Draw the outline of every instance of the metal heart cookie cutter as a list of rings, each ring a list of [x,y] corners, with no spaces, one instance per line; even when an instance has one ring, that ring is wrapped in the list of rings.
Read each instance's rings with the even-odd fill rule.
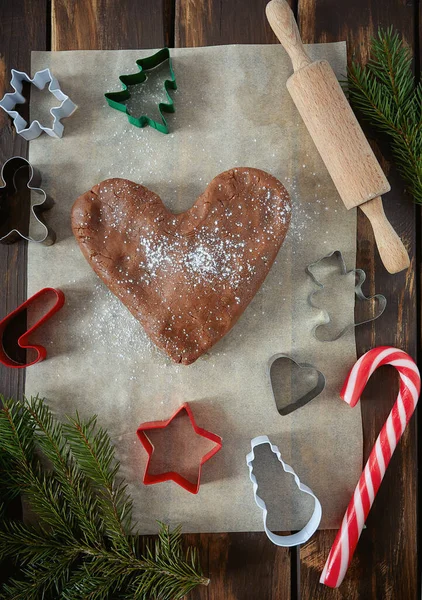
[[[23,303],[3,319],[0,322],[0,362],[8,367],[15,368],[24,368],[35,364],[45,359],[47,355],[46,348],[40,345],[33,344],[29,340],[33,333],[37,330],[57,312],[61,309],[65,301],[64,293],[60,290],[53,288],[43,288]],[[4,347],[4,335],[6,330],[9,325],[16,317],[30,306],[39,301],[46,302],[49,296],[54,296],[54,304],[34,325],[20,336],[17,341],[20,348],[35,350],[36,356],[31,362],[19,363],[12,359],[7,353]]]
[[[263,435],[251,439],[251,450],[246,457],[246,463],[249,469],[249,474],[253,487],[254,498],[257,505],[262,511],[263,517],[264,531],[271,542],[278,546],[287,547],[291,547],[303,544],[308,541],[317,529],[320,523],[322,515],[322,510],[320,502],[310,488],[301,482],[298,476],[292,468],[282,460],[279,448],[271,443],[267,435]],[[267,517],[268,513],[266,505],[264,501],[258,494],[258,485],[257,480],[253,472],[253,462],[255,458],[254,448],[264,444],[268,444],[271,450],[276,456],[282,466],[284,471],[294,476],[295,482],[300,491],[311,496],[314,500],[314,510],[310,519],[302,530],[294,534],[284,536],[273,533],[267,526]]]
[[[61,122],[61,119],[68,117],[76,110],[77,105],[73,103],[67,95],[62,92],[59,84],[55,76],[51,72],[49,68],[36,72],[32,79],[24,72],[18,71],[14,69],[11,70],[12,76],[10,83],[14,90],[12,93],[6,93],[0,102],[0,106],[5,112],[11,116],[17,133],[27,140],[32,140],[36,138],[43,132],[47,133],[50,137],[61,138],[64,130],[64,126]],[[44,89],[47,84],[49,92],[60,102],[59,106],[50,109],[50,113],[53,119],[52,126],[48,127],[41,124],[38,120],[34,120],[29,127],[27,122],[15,109],[16,105],[25,103],[26,99],[22,94],[24,82],[34,85],[40,90]]]
[[[366,279],[366,273],[361,269],[355,269],[347,270],[346,264],[341,250],[335,250],[306,267],[306,272],[319,289],[314,291],[308,296],[308,300],[311,306],[321,311],[324,315],[324,322],[319,324],[314,327],[313,332],[314,337],[319,341],[326,342],[332,342],[337,340],[345,334],[349,330],[361,325],[374,321],[382,315],[387,305],[387,299],[381,294],[377,294],[368,297],[362,292],[362,287]],[[355,275],[355,285],[354,290],[356,299],[360,301],[371,301],[373,300],[377,302],[378,309],[374,316],[346,325],[338,334],[327,338],[323,338],[318,334],[318,330],[330,324],[332,320],[328,312],[319,305],[315,303],[315,296],[323,290],[325,286],[313,272],[317,265],[335,258],[337,260],[339,272],[341,276]]]
[[[299,363],[291,357],[283,353],[279,353],[272,356],[267,363],[267,375],[272,394],[277,410],[280,415],[285,416],[302,407],[321,394],[325,388],[326,382],[324,374],[311,364],[307,363]],[[293,388],[293,384],[291,385],[292,389],[291,393],[292,401],[288,404],[280,407],[278,400],[279,395],[275,390],[273,382],[272,372],[277,362],[282,360],[288,361],[297,372],[301,372],[302,376],[300,384],[305,390],[298,393],[298,397],[294,397]],[[306,380],[306,374],[310,374],[313,372],[315,376],[313,381]],[[292,374],[290,373],[289,381],[292,382]]]
[[[41,182],[41,174],[24,157],[14,157],[5,162],[1,171],[1,178],[5,184],[0,189],[0,243],[12,243],[20,238],[33,242],[51,245],[55,242],[56,237],[55,232],[42,220],[41,213],[49,209],[54,205],[54,201],[39,186]],[[37,202],[27,197],[26,188],[37,193],[41,197]]]

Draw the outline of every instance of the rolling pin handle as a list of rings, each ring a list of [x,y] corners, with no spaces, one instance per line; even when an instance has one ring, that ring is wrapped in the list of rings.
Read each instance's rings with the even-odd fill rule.
[[[374,232],[376,242],[382,262],[389,273],[394,274],[402,271],[408,268],[410,264],[409,256],[402,242],[385,215],[381,197],[377,197],[359,206],[370,221]]]
[[[292,62],[293,68],[295,72],[308,65],[312,62],[306,53],[304,49],[295,18],[287,0],[271,0],[266,7],[266,14],[270,25],[275,34],[287,52]]]

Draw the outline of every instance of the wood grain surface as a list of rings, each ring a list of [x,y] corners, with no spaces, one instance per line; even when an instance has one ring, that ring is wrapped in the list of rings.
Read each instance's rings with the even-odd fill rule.
[[[412,599],[418,596],[416,514],[417,466],[416,417],[407,429],[387,472],[368,519],[353,561],[343,585],[335,592],[318,584],[319,577],[334,537],[333,532],[322,532],[301,551],[301,590],[303,598],[355,598]],[[383,269],[374,244],[371,228],[364,215],[358,212],[358,248],[357,265],[366,271],[370,289],[384,292],[387,299],[386,313],[379,322],[355,330],[358,356],[376,345],[393,345],[408,351],[412,356],[416,356],[416,303],[415,258],[416,246],[415,229],[416,223],[415,208],[410,197],[405,193],[404,185],[391,162],[391,157],[385,145],[377,145],[372,139],[374,148],[393,190],[384,196],[384,206],[388,217],[407,247],[412,262],[409,271],[391,276]],[[392,23],[401,33],[410,47],[414,47],[415,17],[415,5],[411,2],[359,0],[349,3],[338,3],[332,0],[301,0],[299,4],[299,25],[304,43],[347,40],[349,60],[366,60],[368,56],[368,42],[379,26],[387,27]],[[373,376],[362,399],[365,461],[396,397],[398,387],[396,374],[392,368],[386,367]]]
[[[394,454],[345,581],[339,591],[332,591],[317,582],[334,537],[334,532],[319,532],[299,552],[275,548],[262,533],[186,535],[186,540],[199,546],[204,571],[211,577],[211,584],[192,593],[191,600],[285,600],[301,598],[311,600],[344,598],[349,600],[386,599],[402,600],[415,599],[420,591],[417,568],[417,456],[416,419],[413,419]],[[86,49],[155,48],[165,45],[186,46],[238,43],[277,43],[265,17],[265,0],[126,0],[4,0],[0,4],[0,93],[7,91],[11,68],[30,70],[30,50],[52,49],[57,50]],[[357,329],[357,351],[359,355],[375,345],[392,344],[417,355],[416,257],[420,251],[416,246],[416,210],[392,164],[387,145],[381,140],[371,140],[371,144],[392,186],[392,191],[383,198],[387,215],[404,240],[412,261],[409,272],[391,276],[383,269],[376,250],[370,225],[363,214],[358,215],[358,265],[368,272],[366,293],[383,292],[388,300],[386,314],[373,324]],[[349,59],[367,59],[369,38],[379,25],[394,25],[403,35],[411,48],[421,49],[421,43],[416,41],[419,6],[412,0],[354,0],[348,3],[332,0],[291,0],[304,43],[348,40]],[[393,403],[398,387],[393,368],[376,372],[362,400],[365,460]],[[0,315],[4,315],[26,297],[26,244],[18,243],[11,246],[0,246]],[[2,162],[15,154],[26,154],[26,143],[14,133],[8,118],[0,113],[0,158]],[[24,380],[24,371],[0,369],[0,393],[21,396]]]
[[[166,26],[164,4],[155,0],[143,0],[139,3],[135,0],[124,0],[117,2],[113,0],[51,0],[51,50],[100,50],[142,48],[152,48],[164,46]]]
[[[45,50],[47,41],[46,29],[46,0],[13,0],[13,2],[0,2],[0,98],[7,92],[13,91],[9,84],[11,68],[30,72],[30,50]],[[27,243],[23,241],[10,245],[0,244],[0,317],[7,314],[26,299],[26,267]],[[0,114],[0,161],[2,165],[10,157],[17,155],[26,157],[28,144],[22,137],[17,135],[9,117],[1,109]],[[0,392],[6,396],[22,396],[24,389],[25,373],[23,369],[13,370],[0,364]],[[27,115],[27,105],[22,111],[23,116]],[[23,333],[25,323],[20,324]]]

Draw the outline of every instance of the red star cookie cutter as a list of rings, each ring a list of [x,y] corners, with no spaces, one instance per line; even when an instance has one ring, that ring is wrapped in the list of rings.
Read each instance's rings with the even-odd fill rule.
[[[46,347],[28,342],[31,335],[57,312],[61,309],[65,301],[64,293],[60,290],[53,288],[43,288],[23,303],[3,319],[0,322],[0,362],[8,367],[15,368],[24,368],[35,364],[45,359],[47,355]],[[13,360],[6,352],[4,348],[4,334],[7,327],[19,314],[27,309],[32,304],[41,299],[47,302],[47,297],[52,295],[55,296],[55,301],[53,306],[29,329],[22,334],[18,339],[18,346],[24,349],[32,349],[36,351],[36,356],[34,360],[26,363],[19,363]]]
[[[173,481],[192,494],[197,494],[199,490],[202,466],[222,448],[222,439],[221,437],[202,428],[197,425],[194,416],[188,403],[184,403],[177,410],[168,420],[162,421],[154,421],[141,424],[137,430],[137,435],[148,455],[148,459],[143,478],[143,483],[147,485],[164,482],[169,480]],[[190,481],[177,472],[172,471],[156,474],[150,474],[148,471],[154,449],[153,445],[145,433],[149,430],[166,428],[182,411],[185,411],[190,420],[192,427],[197,434],[214,442],[215,446],[201,458],[196,482]]]

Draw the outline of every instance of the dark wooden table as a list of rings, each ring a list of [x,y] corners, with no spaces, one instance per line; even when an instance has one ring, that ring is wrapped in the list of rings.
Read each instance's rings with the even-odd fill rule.
[[[394,455],[360,541],[352,564],[340,590],[334,591],[318,584],[319,577],[334,538],[334,531],[319,532],[299,551],[276,548],[261,534],[206,534],[185,536],[200,548],[204,570],[211,576],[211,585],[193,593],[191,599],[229,600],[347,599],[377,599],[412,600],[420,596],[420,576],[418,572],[417,475],[417,419],[413,418]],[[240,43],[277,43],[264,16],[265,0],[0,0],[0,97],[9,90],[10,68],[30,71],[30,50],[61,50],[177,47]],[[388,297],[387,314],[373,324],[356,329],[357,355],[376,345],[395,345],[416,356],[418,323],[417,299],[420,259],[419,213],[394,167],[387,149],[373,139],[374,147],[393,188],[384,201],[387,215],[407,246],[412,264],[407,272],[392,277],[383,269],[375,247],[372,232],[363,214],[359,211],[357,238],[358,242],[357,266],[367,270],[368,292],[381,291]],[[305,43],[347,40],[349,59],[366,60],[370,37],[378,27],[392,25],[399,30],[415,55],[415,71],[419,75],[420,61],[419,0],[290,0]],[[394,401],[398,387],[394,370],[388,367],[373,376],[362,402],[365,460]],[[6,314],[26,298],[26,243],[0,246],[0,316]],[[7,116],[0,110],[0,162],[14,155],[27,155],[27,143],[15,133]],[[24,371],[1,368],[0,373],[0,393],[17,396],[23,393]]]

